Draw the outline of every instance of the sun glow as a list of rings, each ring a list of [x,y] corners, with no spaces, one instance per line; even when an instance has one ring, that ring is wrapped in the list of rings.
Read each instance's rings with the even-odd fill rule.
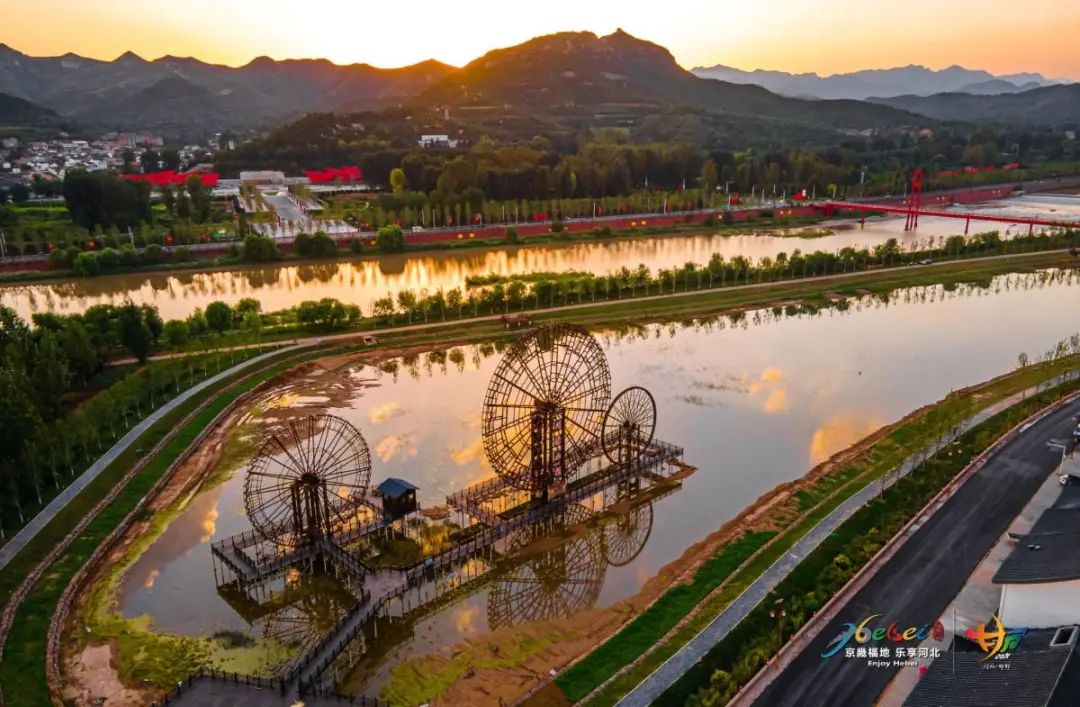
[[[676,12],[659,12],[652,5],[601,0],[591,3],[550,0],[542,11],[524,15],[495,0],[464,0],[452,7],[423,0],[408,5],[359,3],[348,0],[325,0],[316,11],[282,0],[268,0],[255,4],[233,0],[190,0],[182,4],[154,0],[113,0],[108,3],[85,3],[72,0],[5,0],[0,40],[32,55],[58,55],[70,51],[95,58],[112,59],[129,49],[149,60],[163,55],[194,56],[212,62],[241,65],[262,54],[276,58],[326,58],[337,63],[368,63],[383,67],[403,66],[432,58],[459,66],[492,49],[516,44],[538,35],[569,30],[586,30],[605,35],[619,28],[669,48],[683,66],[723,64],[747,69],[762,68],[829,73],[920,63],[936,68],[960,64],[996,72],[1039,71],[1052,76],[1080,77],[1080,58],[1071,39],[1080,31],[1080,16],[1072,0],[1030,0],[1021,10],[986,12],[985,2],[957,0],[935,8],[934,22],[928,24],[921,13],[898,14],[890,5],[849,0],[813,4],[792,0],[766,0],[755,3],[686,0]]]

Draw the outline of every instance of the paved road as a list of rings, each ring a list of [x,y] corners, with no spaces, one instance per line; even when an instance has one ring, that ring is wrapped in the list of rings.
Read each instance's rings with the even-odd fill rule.
[[[255,356],[207,379],[186,390],[148,415],[135,425],[119,440],[57,496],[0,549],[0,571],[4,568],[22,548],[34,538],[50,521],[144,432],[163,417],[190,399],[206,390],[212,390],[222,381],[237,372],[284,351],[297,349],[302,346],[289,346]]]
[[[844,501],[794,544],[788,553],[774,563],[707,626],[630,692],[618,703],[619,707],[644,707],[650,704],[704,656],[753,610],[798,564],[851,515],[880,492],[880,483],[871,483]],[[987,419],[1032,393],[1033,389],[1006,398],[972,415],[961,426],[961,432]],[[886,486],[890,487],[909,472],[931,447],[941,446],[936,443],[929,447],[904,459],[898,467],[886,475]],[[1064,378],[1059,378],[1045,387],[1059,382]]]
[[[1038,422],[1000,450],[942,506],[840,610],[835,620],[837,625],[878,613],[905,626],[922,625],[937,619],[977,565],[1060,461],[1060,452],[1047,448],[1046,441],[1067,436],[1080,409],[1080,401],[1075,401]],[[893,677],[897,668],[868,668],[863,660],[834,657],[825,661],[819,655],[836,633],[827,630],[790,663],[754,704],[763,707],[859,707],[872,704]]]

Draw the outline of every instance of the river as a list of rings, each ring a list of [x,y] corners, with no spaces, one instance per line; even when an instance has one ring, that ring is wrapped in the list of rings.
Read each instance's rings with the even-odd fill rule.
[[[685,461],[700,468],[677,490],[652,503],[652,524],[640,552],[621,567],[601,561],[589,570],[596,590],[588,603],[602,608],[633,594],[662,567],[774,486],[804,475],[810,468],[883,425],[958,388],[981,382],[1015,368],[1021,351],[1033,359],[1078,329],[1076,313],[1080,272],[1000,276],[987,286],[923,287],[897,291],[887,302],[874,296],[853,300],[847,310],[826,309],[816,314],[786,315],[763,309],[736,323],[725,317],[689,325],[650,325],[626,331],[595,332],[608,357],[614,392],[635,384],[651,389],[658,407],[657,437],[685,447]],[[491,475],[480,435],[480,413],[485,389],[500,356],[489,346],[465,346],[440,355],[394,360],[378,367],[353,364],[298,379],[262,395],[244,429],[255,439],[278,414],[327,412],[345,418],[363,432],[374,456],[373,484],[390,475],[417,483],[422,507],[442,505],[447,494]],[[216,592],[209,542],[249,529],[243,502],[243,473],[237,473],[196,495],[123,576],[118,605],[125,617],[152,616],[154,630],[189,635],[228,630],[255,633],[269,631],[267,620],[245,620]],[[392,638],[352,688],[375,695],[397,664],[490,630],[492,592],[500,591],[498,583],[447,604],[403,629],[407,635]],[[321,627],[326,618],[310,619]]]
[[[703,234],[531,246],[445,251],[321,263],[248,267],[217,271],[122,274],[55,282],[0,287],[0,303],[14,308],[25,319],[37,312],[79,313],[96,304],[120,304],[126,300],[155,305],[165,319],[182,318],[218,299],[232,304],[243,298],[258,298],[265,312],[289,308],[301,301],[331,297],[359,305],[367,315],[374,300],[404,289],[433,292],[465,286],[466,277],[491,274],[506,275],[540,272],[586,271],[600,274],[644,264],[653,269],[683,266],[687,261],[703,264],[716,252],[727,258],[741,255],[754,260],[782,252],[823,250],[834,251],[846,247],[871,247],[895,236],[907,247],[963,232],[963,221],[941,218],[922,218],[918,231],[904,232],[902,217],[870,220],[864,226],[849,220],[828,225],[835,234],[816,238],[772,234],[730,235]],[[977,205],[991,213],[1057,215],[1080,214],[1080,198],[1036,195]],[[998,224],[974,224],[971,231],[1006,229]]]

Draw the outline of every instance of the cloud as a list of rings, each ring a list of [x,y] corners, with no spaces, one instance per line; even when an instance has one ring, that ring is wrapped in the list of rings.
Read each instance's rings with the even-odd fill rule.
[[[809,448],[809,464],[814,467],[834,454],[852,445],[886,424],[879,416],[861,414],[851,411],[846,411],[838,414],[821,424],[814,432]]]
[[[216,521],[219,517],[219,513],[216,502],[206,513],[201,522],[201,526],[202,534],[200,538],[200,543],[204,543],[210,540],[216,532]]]
[[[770,392],[763,405],[763,411],[767,414],[775,414],[788,411],[790,409],[787,391],[785,388],[778,388]]]
[[[453,617],[454,623],[457,630],[460,634],[475,633],[477,630],[476,621],[478,614],[479,606],[472,606],[471,607],[455,610]]]
[[[416,448],[411,446],[408,438],[395,435],[390,435],[379,441],[374,450],[376,455],[383,463],[388,462],[400,455],[413,457],[417,456],[418,452]]]
[[[486,455],[484,449],[482,437],[477,437],[467,445],[451,450],[451,459],[459,466],[464,466],[476,461],[482,461],[486,462]]]
[[[784,373],[778,367],[770,367],[763,370],[760,377],[761,380],[768,383],[776,383],[784,379]]]
[[[374,424],[380,423],[397,416],[404,414],[404,412],[396,402],[389,402],[370,409],[368,413],[369,420]]]

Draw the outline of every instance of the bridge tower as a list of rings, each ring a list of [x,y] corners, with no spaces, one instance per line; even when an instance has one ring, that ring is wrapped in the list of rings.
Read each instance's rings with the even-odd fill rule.
[[[905,226],[905,231],[917,229],[919,212],[922,205],[923,169],[920,167],[914,170],[912,180],[910,192],[906,201],[907,211]]]

